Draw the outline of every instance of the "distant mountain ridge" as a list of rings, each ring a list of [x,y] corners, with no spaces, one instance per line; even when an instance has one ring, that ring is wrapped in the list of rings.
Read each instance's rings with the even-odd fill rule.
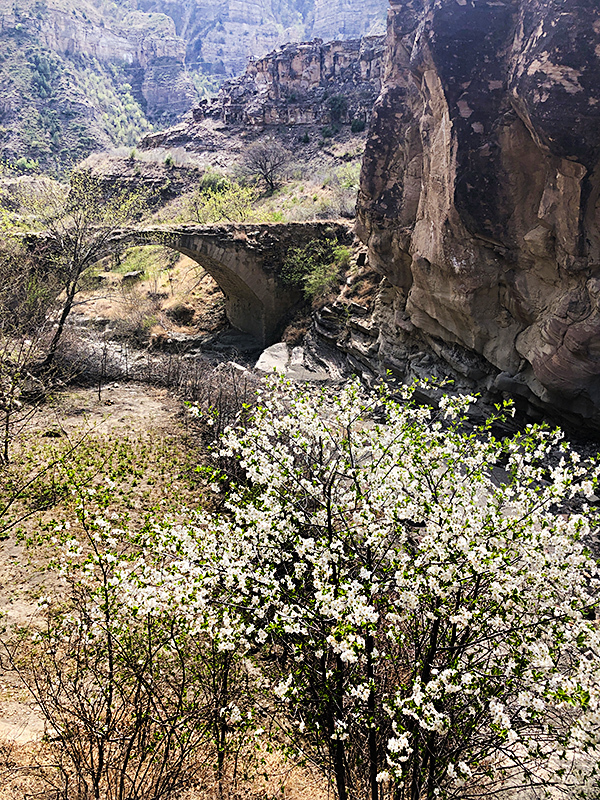
[[[212,0],[140,0],[126,3],[103,0],[1,0],[0,5],[0,157],[19,172],[42,170],[57,173],[95,150],[118,146],[133,147],[144,133],[172,124],[227,77],[243,72],[250,56],[261,57],[283,42],[304,40],[317,36],[324,39],[345,39],[382,31],[388,0]]]

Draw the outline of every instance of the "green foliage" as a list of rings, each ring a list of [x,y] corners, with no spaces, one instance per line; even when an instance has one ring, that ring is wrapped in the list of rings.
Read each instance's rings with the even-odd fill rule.
[[[327,102],[330,113],[331,121],[334,123],[342,123],[348,111],[348,100],[346,96],[341,94],[337,94],[330,97]]]
[[[53,95],[55,83],[60,76],[62,70],[58,61],[49,53],[32,51],[30,58],[30,63],[32,71],[32,85],[35,92],[43,99],[48,99]]]
[[[207,99],[216,96],[224,80],[224,76],[208,75],[199,70],[191,69],[189,73],[197,93],[200,100]]]
[[[10,97],[11,117],[16,122],[3,131],[0,138],[1,154],[10,162],[21,156],[38,161],[42,170],[54,175],[61,174],[92,151],[108,145],[131,146],[152,128],[134,95],[124,66],[103,64],[94,59],[75,57],[53,52],[39,44],[39,33],[33,20],[45,11],[40,7],[29,16],[23,16],[23,26],[16,45],[5,29],[0,35],[0,77],[6,94]],[[80,103],[88,110],[84,115],[76,110]]]
[[[359,133],[364,131],[366,126],[365,120],[358,118],[354,118],[351,123],[351,133]]]
[[[189,211],[194,220],[201,224],[207,224],[224,221],[231,222],[242,222],[250,220],[254,214],[254,207],[258,197],[258,193],[254,187],[241,185],[224,177],[212,171],[207,171],[202,177],[199,186],[190,203]]]
[[[204,193],[211,191],[223,193],[232,187],[232,181],[221,173],[209,167],[202,175],[198,183],[197,189],[199,193]]]
[[[347,190],[358,191],[360,180],[360,175],[361,165],[358,161],[354,163],[345,164],[336,169],[334,175],[335,179],[341,188]]]
[[[68,519],[74,523],[80,496],[86,495],[89,508],[100,514],[109,509],[124,524],[133,517],[143,526],[150,515],[159,511],[176,510],[186,487],[180,477],[195,456],[176,437],[149,430],[139,435],[121,432],[103,435],[85,426],[66,435],[60,426],[55,425],[34,438],[25,431],[14,439],[12,461],[0,466],[0,536],[20,527],[22,536],[40,544],[47,540],[55,522]],[[35,534],[26,534],[25,521],[33,517],[34,524],[26,527]]]
[[[15,161],[13,166],[19,173],[23,174],[34,173],[39,171],[39,164],[37,160],[28,158],[24,156],[22,156]]]
[[[345,246],[339,244],[335,238],[314,240],[304,247],[293,248],[289,253],[283,265],[282,274],[284,281],[301,289],[307,300],[312,300],[331,291],[338,283],[341,270],[348,267],[352,252]]]

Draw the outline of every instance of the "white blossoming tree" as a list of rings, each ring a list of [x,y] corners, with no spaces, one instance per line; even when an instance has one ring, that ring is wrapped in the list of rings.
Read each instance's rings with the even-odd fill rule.
[[[230,735],[275,717],[301,758],[315,761],[333,781],[339,800],[428,800],[554,789],[575,797],[596,784],[600,749],[600,634],[595,618],[599,585],[598,570],[585,545],[595,518],[584,502],[597,482],[598,468],[582,465],[558,434],[535,428],[499,442],[492,434],[492,422],[468,433],[463,414],[473,398],[442,399],[439,412],[413,404],[409,390],[398,403],[385,391],[370,397],[355,382],[337,390],[303,391],[276,382],[261,400],[251,426],[227,431],[220,456],[244,469],[244,480],[231,483],[222,473],[215,476],[226,497],[221,514],[190,513],[185,524],[160,526],[146,538],[144,554],[111,567],[111,588],[138,619],[156,613],[202,631],[218,653],[233,653],[245,666],[253,706],[223,705]]]
[[[303,393],[281,384],[260,406],[251,429],[228,432],[223,454],[239,459],[248,481],[230,491],[226,515],[217,527],[210,519],[200,525],[197,561],[227,584],[240,629],[262,656],[262,665],[284,702],[297,747],[334,773],[338,797],[405,798],[463,797],[504,787],[555,785],[576,791],[596,774],[600,664],[599,633],[592,614],[598,601],[598,572],[584,546],[591,514],[567,512],[567,500],[589,494],[596,478],[555,435],[535,427],[501,444],[491,435],[491,423],[470,434],[463,429],[463,413],[473,398],[442,400],[440,415],[409,402],[396,403],[386,392],[373,401],[353,383],[339,392]],[[210,540],[211,559],[201,552]]]

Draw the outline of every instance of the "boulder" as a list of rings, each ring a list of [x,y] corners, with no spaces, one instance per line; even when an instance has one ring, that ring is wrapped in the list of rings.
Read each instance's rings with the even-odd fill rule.
[[[289,349],[287,344],[283,342],[279,342],[265,349],[261,354],[255,366],[258,371],[269,373],[276,371],[285,374],[289,365],[290,357]]]

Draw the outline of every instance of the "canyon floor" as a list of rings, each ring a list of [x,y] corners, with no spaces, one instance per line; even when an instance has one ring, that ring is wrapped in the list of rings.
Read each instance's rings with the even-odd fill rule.
[[[137,485],[135,495],[147,498],[127,503],[133,523],[144,515],[145,504],[162,507],[167,512],[181,506],[195,507],[201,500],[201,488],[188,478],[187,469],[198,457],[194,433],[187,424],[187,412],[181,401],[166,390],[134,382],[109,384],[103,388],[100,398],[96,387],[68,389],[60,393],[32,420],[30,432],[42,437],[51,432],[48,442],[82,441],[83,447],[114,446],[115,441],[152,442],[154,455],[170,451],[169,459],[147,459],[143,485]],[[4,653],[0,678],[0,800],[21,800],[46,795],[48,788],[40,778],[39,768],[47,756],[45,740],[50,735],[42,716],[16,672],[9,668]],[[38,598],[60,588],[54,571],[48,567],[53,555],[52,546],[34,541],[37,529],[51,518],[59,517],[66,508],[60,503],[33,515],[22,524],[18,538],[12,531],[0,544],[0,604],[4,610],[4,628],[37,626],[40,622]],[[323,800],[329,795],[321,776],[287,762],[282,753],[265,751],[261,776],[230,797],[241,798],[287,798],[291,800]],[[185,800],[207,800],[217,796],[217,790],[205,784],[201,789],[192,787],[184,794]],[[160,471],[168,464],[171,475]],[[151,486],[151,496],[143,494]]]

